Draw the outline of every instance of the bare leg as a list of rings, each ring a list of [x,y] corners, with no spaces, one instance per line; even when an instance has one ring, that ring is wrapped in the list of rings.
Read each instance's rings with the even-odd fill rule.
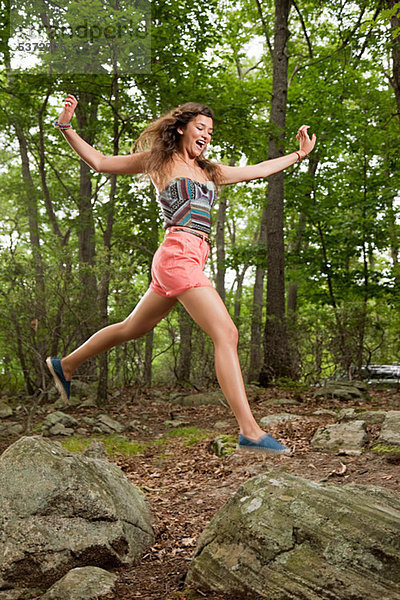
[[[142,336],[155,327],[160,320],[165,317],[177,302],[177,298],[167,298],[158,294],[149,288],[146,293],[129,316],[122,322],[110,325],[98,331],[83,344],[66,357],[61,360],[62,367],[66,380],[70,380],[74,371],[78,366],[91,357],[129,340],[136,339]]]
[[[213,287],[200,287],[187,290],[178,296],[179,300],[198,325],[210,336],[214,344],[215,354],[215,366],[217,377],[223,392],[238,422],[241,433],[252,440],[256,441],[265,433],[258,425],[251,411],[246,394],[237,352],[238,332],[218,292]]]

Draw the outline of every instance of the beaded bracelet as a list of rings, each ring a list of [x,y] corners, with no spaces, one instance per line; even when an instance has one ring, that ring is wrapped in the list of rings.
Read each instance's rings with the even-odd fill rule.
[[[299,151],[295,151],[294,153],[296,153],[298,157],[298,160],[295,162],[301,162],[306,156],[306,155],[303,157],[302,158]]]
[[[70,122],[66,124],[59,124],[58,121],[54,121],[53,124],[54,127],[62,130],[64,129],[68,129],[72,127],[71,123]]]

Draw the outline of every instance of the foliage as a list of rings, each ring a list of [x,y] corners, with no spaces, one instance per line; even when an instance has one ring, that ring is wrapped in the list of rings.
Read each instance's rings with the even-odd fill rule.
[[[68,438],[61,443],[70,452],[80,453],[87,448],[93,440],[102,441],[105,445],[108,456],[122,455],[126,457],[135,455],[144,451],[145,445],[141,443],[133,441],[121,435],[114,434],[109,436],[103,436],[83,437],[75,435]]]
[[[189,426],[187,427],[178,427],[165,433],[163,438],[166,440],[169,438],[181,438],[185,440],[185,445],[188,446],[194,445],[203,440],[209,438],[212,432],[202,429],[200,429],[195,426]]]
[[[114,189],[111,175],[91,172],[85,181],[82,166],[59,132],[50,127],[68,91],[79,95],[82,127],[80,134],[105,155],[129,153],[131,144],[149,121],[170,108],[190,99],[209,103],[215,111],[215,133],[210,158],[226,163],[247,164],[266,159],[269,135],[277,135],[268,121],[272,87],[273,2],[214,0],[205,9],[191,0],[153,4],[151,73],[120,73],[116,82],[108,73],[50,75],[33,69],[23,74],[10,70],[6,27],[1,37],[0,106],[1,139],[0,162],[0,392],[11,394],[24,386],[30,396],[39,395],[50,383],[42,363],[48,353],[64,355],[103,324],[124,320],[149,287],[151,257],[164,234],[153,191],[146,179],[117,176]],[[389,55],[398,42],[389,27],[397,4],[391,12],[373,0],[344,3],[337,0],[323,6],[313,0],[302,1],[293,6],[290,15],[288,110],[285,141],[287,153],[296,148],[295,131],[305,122],[317,133],[317,147],[310,158],[285,172],[285,246],[287,297],[296,290],[295,314],[288,314],[288,330],[302,381],[313,383],[340,370],[358,372],[363,364],[396,361],[399,353],[400,226],[398,217],[399,161],[399,124]],[[268,182],[260,180],[226,188],[227,214],[225,237],[226,303],[240,331],[239,353],[245,374],[249,364],[255,269],[266,266],[266,248],[257,242]],[[180,350],[179,310],[177,306],[155,329],[151,352],[153,383],[175,383]],[[108,379],[110,386],[148,384],[149,339],[140,338],[108,352]],[[215,383],[213,344],[196,326],[192,334],[191,385],[199,387]],[[211,279],[216,275],[216,255],[214,249],[207,267]],[[83,183],[90,181],[89,204],[83,209]],[[81,378],[96,379],[94,366],[83,373]],[[84,251],[90,241],[92,255],[84,258]]]

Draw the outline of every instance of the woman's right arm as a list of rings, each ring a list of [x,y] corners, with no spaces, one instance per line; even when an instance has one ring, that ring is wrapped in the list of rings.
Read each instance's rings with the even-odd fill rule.
[[[94,148],[80,137],[75,130],[70,128],[61,130],[65,138],[71,147],[80,157],[87,164],[97,172],[103,173],[120,174],[131,174],[140,173],[145,171],[146,159],[150,152],[142,152],[128,155],[106,156]],[[61,124],[70,122],[77,105],[77,100],[72,94],[68,94],[65,103],[65,108],[59,116],[57,121]]]
[[[144,172],[146,160],[149,152],[143,152],[127,155],[106,156],[95,149],[85,141],[72,129],[62,130],[63,135],[71,147],[80,157],[86,163],[97,172],[101,173],[122,174],[132,174]]]

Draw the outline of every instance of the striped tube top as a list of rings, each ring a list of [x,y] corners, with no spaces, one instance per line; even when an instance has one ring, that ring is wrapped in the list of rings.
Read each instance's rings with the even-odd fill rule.
[[[206,183],[202,183],[191,179],[187,177],[178,177],[171,180],[165,189],[159,193],[158,197],[164,217],[164,225],[165,229],[172,226],[183,226],[192,228],[210,235],[211,227],[211,223],[210,212],[216,200],[216,195],[214,183],[210,180]]]

